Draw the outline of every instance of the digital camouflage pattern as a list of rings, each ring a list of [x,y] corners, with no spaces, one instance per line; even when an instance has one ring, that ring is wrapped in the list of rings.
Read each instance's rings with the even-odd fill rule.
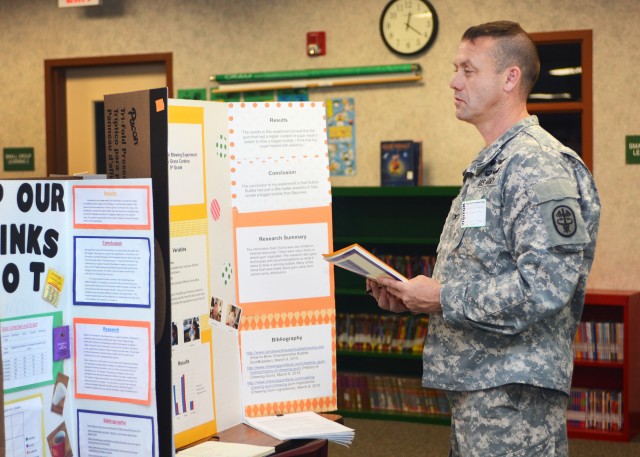
[[[533,387],[521,384],[511,384],[506,386],[474,392],[448,392],[447,396],[452,406],[452,427],[450,451],[450,457],[493,457],[497,456],[522,457],[537,457],[568,456],[565,413],[568,397],[560,391]]]
[[[464,173],[464,183],[459,194],[453,202],[441,236],[434,276],[442,285],[440,296],[443,312],[431,315],[423,357],[423,385],[447,390],[466,391],[518,383],[569,392],[573,366],[573,340],[583,308],[587,277],[593,260],[600,213],[600,202],[591,174],[578,156],[540,127],[536,116],[529,116],[513,126],[491,145],[481,151]],[[461,228],[462,202],[486,200],[486,226]]]

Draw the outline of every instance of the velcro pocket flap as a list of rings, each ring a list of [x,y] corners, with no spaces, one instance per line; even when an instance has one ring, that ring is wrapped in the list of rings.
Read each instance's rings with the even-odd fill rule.
[[[554,200],[561,200],[568,198],[578,199],[579,195],[574,184],[571,180],[564,178],[557,178],[551,180],[540,182],[533,186],[534,193],[538,199],[538,203],[542,203]]]

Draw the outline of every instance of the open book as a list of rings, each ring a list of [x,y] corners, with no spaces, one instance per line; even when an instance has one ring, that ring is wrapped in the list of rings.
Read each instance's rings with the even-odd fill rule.
[[[375,280],[383,276],[392,278],[400,281],[407,282],[407,278],[358,244],[356,243],[334,252],[323,255],[324,259],[340,267],[370,279]]]

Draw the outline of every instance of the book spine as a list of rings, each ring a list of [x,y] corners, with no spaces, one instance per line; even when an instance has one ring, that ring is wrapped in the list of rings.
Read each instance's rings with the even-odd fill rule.
[[[583,321],[578,324],[574,342],[574,356],[576,360],[618,362],[622,362],[624,358],[623,350],[624,344],[623,324],[620,322],[605,322]]]
[[[570,394],[570,400],[567,412],[567,422],[569,426],[574,428],[607,431],[623,431],[622,414],[622,392],[613,390],[604,390],[577,388],[572,388]]]

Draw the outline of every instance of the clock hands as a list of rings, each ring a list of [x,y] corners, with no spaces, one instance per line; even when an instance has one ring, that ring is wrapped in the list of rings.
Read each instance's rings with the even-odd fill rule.
[[[420,31],[409,25],[408,29],[409,28],[411,29],[420,35],[422,35],[422,33]]]
[[[411,19],[411,13],[410,11],[407,17],[406,27],[405,30],[409,30],[410,29],[414,31],[420,35],[422,35],[422,33],[411,25],[410,23]]]

